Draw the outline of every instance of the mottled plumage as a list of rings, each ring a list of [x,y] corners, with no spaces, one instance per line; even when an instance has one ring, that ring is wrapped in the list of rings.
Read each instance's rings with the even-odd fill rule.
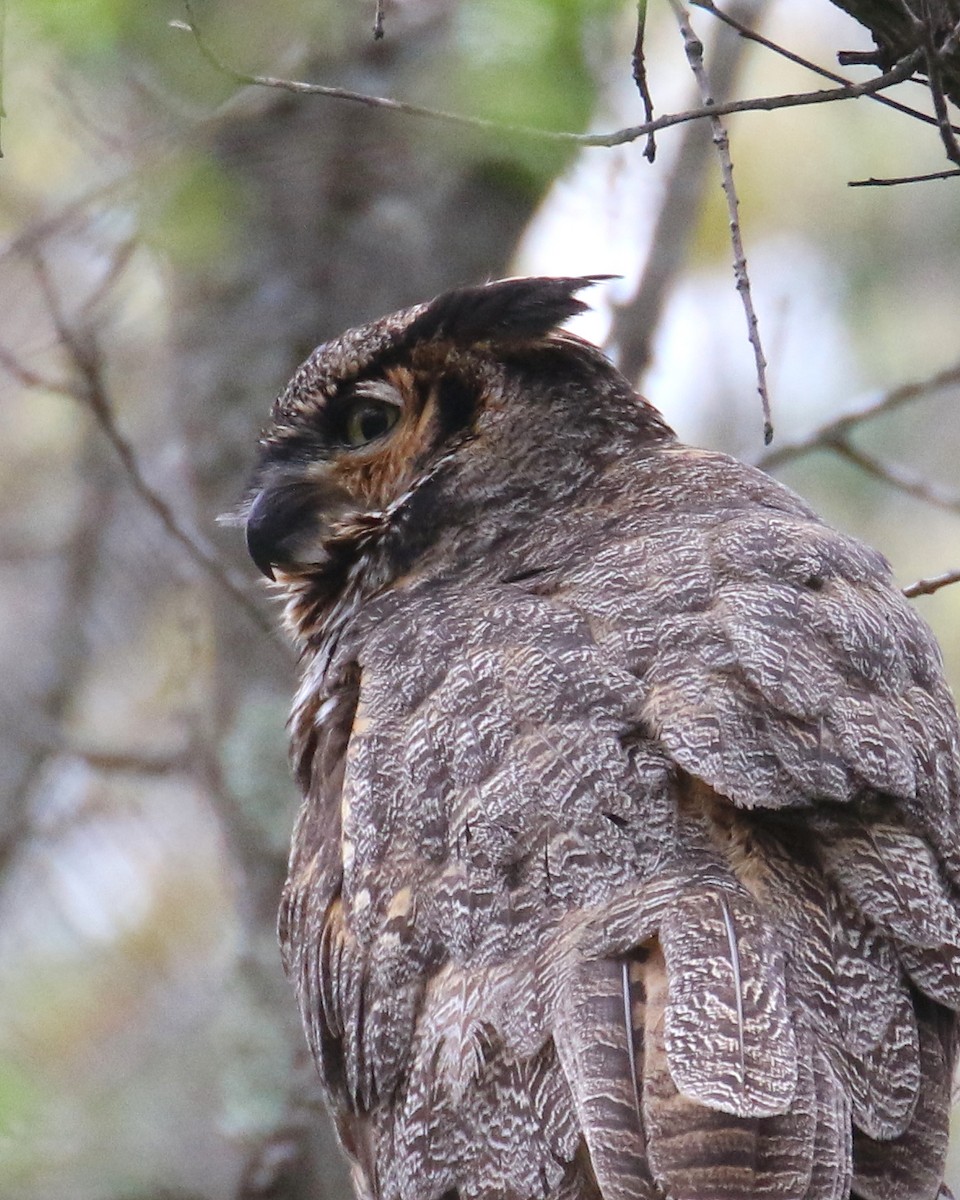
[[[281,916],[283,954],[360,1197],[400,1200],[934,1200],[942,1177],[960,995],[960,761],[956,715],[931,633],[898,591],[880,554],[829,528],[785,487],[730,458],[685,446],[594,347],[555,327],[578,309],[586,279],[528,279],[460,290],[344,335],[313,353],[275,404],[245,511],[250,553],[287,596],[286,621],[302,652],[302,683],[292,711],[292,754],[303,796]]]

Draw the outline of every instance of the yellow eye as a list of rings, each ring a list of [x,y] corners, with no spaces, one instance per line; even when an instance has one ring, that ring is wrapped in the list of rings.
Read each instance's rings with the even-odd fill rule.
[[[358,447],[382,437],[391,430],[399,419],[400,411],[396,404],[369,398],[360,398],[352,404],[345,415],[344,424],[345,442],[352,447]]]

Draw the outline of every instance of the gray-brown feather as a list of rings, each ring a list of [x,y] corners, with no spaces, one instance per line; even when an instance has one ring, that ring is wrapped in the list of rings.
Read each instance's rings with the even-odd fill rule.
[[[487,1200],[752,1200],[934,1200],[941,1182],[960,984],[957,722],[934,642],[875,552],[827,527],[792,493],[738,462],[678,445],[592,352],[562,337],[512,345],[408,347],[415,371],[457,371],[493,396],[411,504],[411,526],[430,519],[431,538],[405,559],[403,523],[384,541],[357,542],[372,566],[349,577],[334,626],[328,584],[289,567],[290,620],[305,649],[305,680],[293,716],[293,749],[306,800],[294,842],[280,933],[311,1043],[361,1182],[377,1200]],[[281,421],[297,425],[311,385],[306,367],[280,406]],[[423,309],[372,335],[363,371]],[[563,353],[584,355],[586,382],[557,383]],[[362,331],[335,348],[341,356],[364,342]]]

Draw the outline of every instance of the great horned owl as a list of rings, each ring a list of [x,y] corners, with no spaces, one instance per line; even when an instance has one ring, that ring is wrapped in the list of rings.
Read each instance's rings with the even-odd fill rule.
[[[956,716],[932,635],[896,589],[881,555],[824,525],[801,499],[763,474],[722,455],[686,447],[595,347],[556,326],[584,306],[574,295],[591,280],[534,278],[461,289],[351,332],[315,351],[275,403],[245,510],[249,552],[286,595],[286,621],[302,652],[302,681],[292,712],[292,755],[303,796],[280,921],[284,959],[360,1196],[386,1200],[847,1200],[932,1200],[941,1188],[960,995],[960,764]]]

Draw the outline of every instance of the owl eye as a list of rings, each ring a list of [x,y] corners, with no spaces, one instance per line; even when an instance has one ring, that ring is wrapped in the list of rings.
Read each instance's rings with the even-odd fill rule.
[[[343,427],[345,441],[348,446],[358,447],[382,437],[392,429],[399,419],[400,411],[396,405],[386,401],[365,397],[361,397],[354,401],[344,414]]]

